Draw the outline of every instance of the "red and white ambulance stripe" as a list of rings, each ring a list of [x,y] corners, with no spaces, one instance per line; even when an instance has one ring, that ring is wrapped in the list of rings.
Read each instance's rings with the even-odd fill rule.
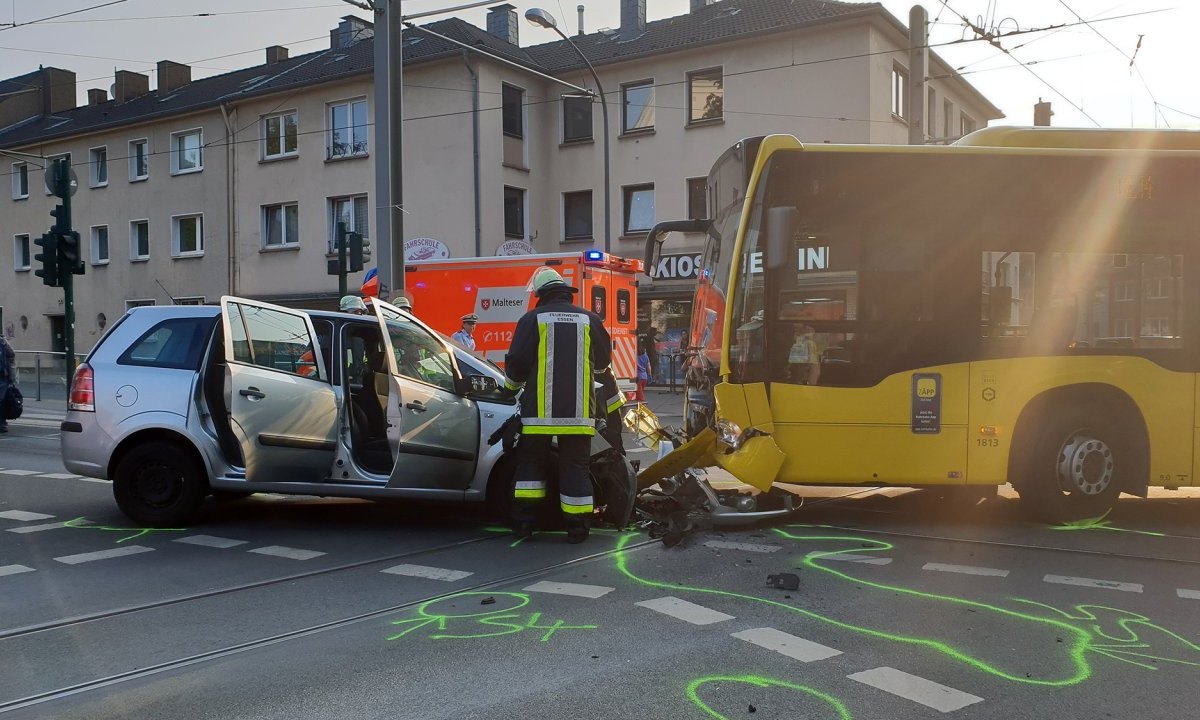
[[[630,379],[636,381],[637,373],[637,338],[631,334],[613,335],[613,343],[612,364],[616,379]]]

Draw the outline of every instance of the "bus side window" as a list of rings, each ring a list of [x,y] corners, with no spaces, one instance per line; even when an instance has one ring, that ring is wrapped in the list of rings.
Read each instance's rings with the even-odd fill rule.
[[[617,320],[618,324],[629,324],[631,321],[631,294],[629,290],[623,289],[619,289],[616,294],[617,298]]]
[[[589,309],[594,313],[607,321],[607,316],[606,289],[600,285],[593,285],[591,291]]]

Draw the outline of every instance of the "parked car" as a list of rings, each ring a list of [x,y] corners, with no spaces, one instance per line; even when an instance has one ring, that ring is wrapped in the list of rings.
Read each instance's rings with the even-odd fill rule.
[[[62,434],[63,461],[70,472],[112,480],[116,503],[129,518],[146,526],[178,526],[186,523],[208,495],[235,495],[259,492],[369,498],[415,498],[464,502],[507,502],[513,469],[501,446],[487,441],[516,411],[515,400],[503,391],[503,375],[493,366],[452,345],[411,314],[383,302],[376,302],[378,317],[291,309],[236,297],[224,297],[220,306],[135,307],[108,331],[75,374]]]

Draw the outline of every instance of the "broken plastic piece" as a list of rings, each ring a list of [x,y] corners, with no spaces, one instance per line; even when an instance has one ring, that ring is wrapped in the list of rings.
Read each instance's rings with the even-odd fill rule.
[[[781,573],[767,576],[767,585],[776,589],[789,590],[799,590],[799,579],[798,575],[791,573]]]

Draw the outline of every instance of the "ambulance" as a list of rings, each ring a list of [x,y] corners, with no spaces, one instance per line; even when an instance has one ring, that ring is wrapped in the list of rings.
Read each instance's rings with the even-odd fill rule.
[[[643,260],[622,258],[596,249],[583,252],[413,261],[406,263],[405,291],[412,303],[415,314],[435,329],[448,336],[461,329],[461,316],[473,313],[479,317],[475,332],[476,354],[502,367],[517,322],[537,301],[527,284],[535,269],[541,266],[552,266],[570,284],[578,289],[577,303],[600,316],[613,341],[613,369],[621,390],[632,390],[637,378],[637,274],[644,271]]]

